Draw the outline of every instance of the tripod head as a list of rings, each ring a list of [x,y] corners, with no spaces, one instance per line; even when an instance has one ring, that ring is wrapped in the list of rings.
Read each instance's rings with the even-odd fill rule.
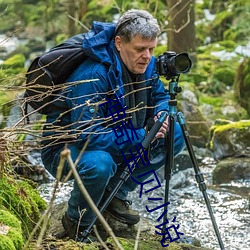
[[[175,77],[177,78],[172,78],[170,82],[169,83],[169,88],[170,100],[176,99],[175,98],[175,96],[182,91],[182,89],[179,85],[178,87],[179,76]]]

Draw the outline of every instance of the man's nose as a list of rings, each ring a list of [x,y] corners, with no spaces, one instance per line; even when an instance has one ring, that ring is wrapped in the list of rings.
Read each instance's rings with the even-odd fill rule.
[[[149,50],[145,50],[142,56],[144,59],[150,59],[151,58],[151,54]]]

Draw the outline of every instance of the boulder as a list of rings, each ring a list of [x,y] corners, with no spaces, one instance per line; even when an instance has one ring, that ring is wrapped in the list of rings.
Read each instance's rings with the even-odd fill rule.
[[[145,219],[141,219],[141,222],[134,226],[129,226],[118,221],[109,216],[104,214],[105,219],[109,224],[120,243],[124,249],[131,250],[135,249],[134,247],[136,238],[139,230],[140,230],[140,235],[138,243],[140,249],[152,249],[159,250],[163,248],[161,245],[161,237],[155,233],[155,228],[153,224],[150,220]],[[47,230],[47,235],[42,244],[47,246],[50,244],[55,247],[60,245],[60,249],[81,249],[85,248],[90,250],[99,249],[104,249],[99,242],[95,242],[90,244],[75,242],[66,238],[58,239],[57,236],[62,235],[63,229],[61,222],[61,218],[67,208],[67,204],[65,202],[58,204],[54,205],[52,211],[51,216],[51,220],[49,226]],[[200,241],[195,238],[183,236],[178,240],[169,244],[168,249],[171,250],[210,250],[207,248],[201,246]],[[110,236],[105,242],[110,249],[115,249],[114,242]],[[100,235],[102,233],[99,231]]]
[[[209,148],[213,151],[214,157],[217,160],[221,160],[228,157],[240,157],[238,156],[250,157],[250,120],[241,120],[243,121],[233,122],[228,121],[227,123],[223,122],[222,124],[218,124],[218,123],[211,127],[210,140]]]
[[[233,180],[246,179],[250,179],[250,158],[243,157],[237,158],[232,158],[230,157],[223,160],[218,163],[213,171],[213,183],[216,184],[227,183]]]
[[[209,122],[205,119],[203,115],[199,109],[196,105],[190,102],[186,101],[181,101],[181,111],[183,114],[185,118],[185,122],[190,139],[190,141],[193,146],[205,148],[209,140],[209,130],[210,126]]]

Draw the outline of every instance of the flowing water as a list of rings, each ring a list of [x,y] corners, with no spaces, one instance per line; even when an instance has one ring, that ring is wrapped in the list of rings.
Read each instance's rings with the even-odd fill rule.
[[[250,180],[240,181],[235,181],[227,184],[212,186],[212,171],[215,166],[215,162],[210,158],[205,158],[202,163],[201,170],[203,174],[207,188],[207,192],[209,199],[222,240],[226,250],[250,250],[250,202],[249,198],[250,188]],[[175,225],[179,224],[178,232],[184,233],[185,236],[191,236],[196,238],[200,241],[202,246],[216,250],[220,249],[202,193],[197,186],[193,168],[189,168],[178,172],[173,175],[170,181],[169,204],[166,208],[168,209],[168,218],[170,222],[176,217]],[[160,187],[146,194],[144,192],[141,198],[139,198],[140,188],[129,195],[133,202],[132,208],[138,210],[142,217],[150,219],[155,226],[161,224],[157,219],[162,213],[164,208],[158,209],[152,212],[147,212],[146,205],[150,210],[164,204],[165,182],[164,180]],[[57,203],[68,200],[72,186],[72,181],[59,188],[55,202]],[[42,184],[39,189],[41,194],[45,200],[49,201],[53,187],[53,182]],[[152,201],[147,198],[163,197],[163,201]],[[145,186],[143,192],[150,189],[150,187]]]

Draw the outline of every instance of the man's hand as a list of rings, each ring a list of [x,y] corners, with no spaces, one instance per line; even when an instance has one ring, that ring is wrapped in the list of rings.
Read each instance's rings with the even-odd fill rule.
[[[155,137],[155,139],[161,138],[165,138],[166,133],[169,131],[169,124],[168,120],[169,122],[168,115],[167,117],[163,123],[161,127],[157,133]],[[157,114],[154,118],[155,122],[157,121],[163,111],[162,111],[158,113]]]

